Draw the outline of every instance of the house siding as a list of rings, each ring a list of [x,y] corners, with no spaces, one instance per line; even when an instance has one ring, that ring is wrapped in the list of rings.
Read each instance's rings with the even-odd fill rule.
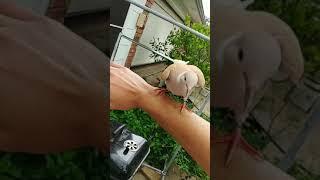
[[[149,14],[147,19],[148,19],[143,30],[144,30],[142,34],[138,34],[142,37],[139,38],[139,42],[149,47],[151,47],[150,42],[154,38],[159,38],[160,42],[164,42],[169,34],[176,26],[152,14]],[[149,57],[151,53],[150,51],[143,48],[139,46],[135,47],[135,54],[133,57],[131,54],[132,61],[130,66],[134,66],[146,64],[153,63],[155,62],[154,58]],[[156,11],[164,15],[171,17],[176,20],[176,21],[181,23],[182,22],[175,12],[173,12],[171,8],[167,4],[162,1],[158,1],[160,0],[154,2],[151,8]]]

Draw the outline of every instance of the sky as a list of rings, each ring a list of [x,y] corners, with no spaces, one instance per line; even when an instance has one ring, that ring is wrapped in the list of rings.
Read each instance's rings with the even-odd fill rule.
[[[210,0],[202,0],[203,5],[204,13],[207,18],[210,18]]]

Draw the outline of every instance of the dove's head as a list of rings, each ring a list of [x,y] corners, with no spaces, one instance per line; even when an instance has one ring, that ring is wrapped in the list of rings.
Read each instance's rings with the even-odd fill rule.
[[[270,79],[278,70],[281,62],[281,48],[278,42],[271,34],[263,32],[250,32],[246,33],[239,33],[227,38],[218,50],[216,62],[216,67],[214,73],[214,89],[216,98],[214,102],[216,106],[233,107],[231,108],[243,109],[247,106],[249,101],[248,97],[252,96],[252,94],[264,84],[266,80]]]
[[[183,97],[186,99],[189,97],[194,87],[196,87],[198,82],[198,78],[197,74],[192,71],[186,71],[182,73],[178,76],[178,78],[179,82],[184,86],[186,87],[186,95]]]

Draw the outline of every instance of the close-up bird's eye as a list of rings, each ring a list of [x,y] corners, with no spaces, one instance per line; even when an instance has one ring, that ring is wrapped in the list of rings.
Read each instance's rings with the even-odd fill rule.
[[[243,59],[243,50],[240,48],[238,52],[238,58],[241,63]]]
[[[186,77],[184,77],[185,82],[186,81]]]

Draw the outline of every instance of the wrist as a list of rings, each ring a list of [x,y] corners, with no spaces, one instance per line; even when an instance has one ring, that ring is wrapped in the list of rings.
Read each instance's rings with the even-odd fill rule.
[[[152,101],[153,102],[155,101],[153,100],[156,96],[155,90],[157,88],[150,85],[148,86],[147,86],[140,90],[137,100],[137,106],[145,111],[146,111],[148,107],[152,105]]]

